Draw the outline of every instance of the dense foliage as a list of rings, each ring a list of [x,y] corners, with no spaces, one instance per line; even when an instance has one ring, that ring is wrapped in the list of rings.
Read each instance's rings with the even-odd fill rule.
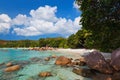
[[[87,47],[92,48],[101,49],[99,50],[106,51],[111,51],[119,47],[120,47],[120,0],[76,0],[77,4],[81,6],[80,9],[82,12],[82,20],[81,18],[82,26],[83,26],[82,29],[88,30],[90,31],[92,35],[87,38],[86,43],[85,43]]]
[[[67,42],[68,42],[68,46],[71,48],[87,48],[86,44],[85,44],[87,40],[87,39],[91,34],[92,33],[84,29],[81,30],[80,30],[75,34],[71,34],[73,35],[69,36]]]
[[[38,40],[19,40],[15,41],[17,40],[12,41],[8,41],[0,40],[0,47],[17,47],[15,48],[20,47],[45,47],[46,46],[60,48],[68,48],[67,43],[67,39],[59,37],[57,38],[42,38]]]
[[[67,44],[67,39],[59,37],[57,38],[43,38],[39,40],[39,47],[43,47],[47,46],[52,47],[63,48],[67,48],[68,47]]]
[[[0,40],[0,47],[37,47],[39,45],[38,42],[39,41],[29,40],[25,40],[11,41],[12,40],[8,41]]]

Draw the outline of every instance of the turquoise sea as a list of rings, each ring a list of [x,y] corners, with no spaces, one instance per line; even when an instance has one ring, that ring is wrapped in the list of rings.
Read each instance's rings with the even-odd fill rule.
[[[64,67],[58,66],[53,63],[55,63],[55,59],[50,59],[50,61],[45,61],[44,59],[47,57],[49,57],[53,55],[59,56],[64,55],[64,56],[68,56],[70,55],[66,55],[66,54],[53,51],[36,51],[24,49],[5,48],[1,48],[0,51],[0,64],[3,64],[1,65],[0,66],[0,80],[91,80],[87,78],[85,78],[76,74],[72,72],[72,67]],[[21,65],[21,66],[20,70],[13,72],[5,72],[4,69],[6,68],[5,64],[9,62],[13,62],[11,63],[16,64]],[[45,72],[43,71],[47,71],[51,72],[53,76],[49,77],[40,77],[37,75],[41,72]]]

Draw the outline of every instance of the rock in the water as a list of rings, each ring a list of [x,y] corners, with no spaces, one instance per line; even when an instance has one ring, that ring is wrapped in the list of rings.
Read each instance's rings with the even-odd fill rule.
[[[57,58],[57,56],[56,55],[52,55],[51,58]]]
[[[12,66],[12,62],[10,62],[6,64],[7,67]]]
[[[56,65],[62,65],[63,66],[68,64],[72,62],[71,61],[69,58],[62,56],[61,56],[57,58],[55,62]]]
[[[15,65],[13,66],[7,67],[7,68],[3,70],[6,72],[12,72],[20,69],[20,65]]]
[[[67,63],[66,67],[73,67],[75,65],[72,63],[68,64]]]
[[[48,61],[50,60],[50,57],[48,57],[43,60]]]
[[[41,59],[37,57],[33,57],[32,59],[31,57],[31,61],[36,62],[40,61]]]
[[[86,62],[85,57],[80,57],[79,61],[80,60],[82,62]]]
[[[93,76],[94,74],[95,76],[95,72],[90,69],[80,68],[75,68],[74,67],[73,72],[84,77],[89,77],[89,78]]]
[[[103,73],[113,73],[113,69],[111,67],[108,62],[106,62],[105,58],[103,56],[100,52],[96,51],[94,51],[92,52],[86,56],[85,55],[86,64],[92,69],[98,70],[99,71]]]
[[[119,71],[120,69],[120,48],[112,52],[111,59],[111,64],[115,70]],[[119,64],[118,65],[118,63],[119,63]]]
[[[75,59],[73,63],[72,61],[73,64],[81,66],[85,66],[86,64],[85,58],[84,57],[80,57],[80,59]]]
[[[51,76],[53,75],[49,72],[42,72],[38,75],[41,77],[46,77]]]
[[[112,79],[111,75],[103,74],[98,74],[96,75],[95,75],[91,78],[94,80],[114,80],[116,79]]]

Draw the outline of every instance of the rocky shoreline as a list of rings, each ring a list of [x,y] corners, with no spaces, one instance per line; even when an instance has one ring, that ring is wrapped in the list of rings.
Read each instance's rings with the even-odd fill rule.
[[[67,53],[72,56],[74,57],[60,56],[52,55],[48,57],[42,58],[36,57],[30,58],[30,60],[29,61],[13,62],[1,63],[0,66],[3,70],[3,73],[6,74],[2,77],[0,79],[4,79],[8,80],[9,76],[8,78],[8,74],[19,71],[19,70],[23,69],[26,65],[31,64],[31,62],[36,64],[37,63],[45,63],[43,64],[49,63],[50,60],[54,60],[55,62],[54,61],[54,66],[59,66],[67,68],[71,68],[73,73],[74,73],[81,76],[92,79],[93,80],[120,80],[120,49],[118,49],[114,51],[113,52],[111,56],[111,58],[106,58],[104,57],[108,55],[106,54],[107,55],[102,55],[104,54],[96,50],[88,50],[88,51],[85,49],[81,49],[81,51],[79,50],[71,50],[73,51],[68,50],[65,51],[66,55]],[[39,79],[39,77],[49,77],[55,75],[52,72],[48,71],[44,71],[37,74]],[[63,51],[59,49],[45,48],[47,49],[42,49],[42,51],[48,50],[61,51]],[[29,49],[32,50],[36,50],[36,49],[41,51],[41,49],[39,48],[35,48],[33,49]],[[3,77],[6,75],[7,77]],[[71,52],[69,54],[69,51]],[[30,79],[33,80],[35,79]]]
[[[65,57],[66,56],[61,56],[57,58],[55,64],[58,65],[70,67],[73,67],[73,72],[79,75],[84,77],[91,78],[94,80],[120,80],[120,76],[119,78],[120,73],[118,69],[117,71],[116,68],[116,66],[112,64],[114,64],[113,59],[113,55],[117,53],[117,55],[120,54],[120,50],[119,52],[120,49],[115,50],[112,54],[111,56],[109,53],[105,54],[107,53],[102,53],[98,51],[94,50],[89,50],[86,52],[85,53],[84,50],[86,51],[86,49],[80,49],[83,50],[83,53],[84,54],[79,53],[78,51],[82,52],[78,49],[79,50],[63,49],[56,49],[52,48],[52,49],[47,48],[43,50],[52,50],[67,52],[68,54],[72,53],[71,54],[75,53],[76,54],[73,54],[77,56],[77,60],[75,56],[74,59]],[[80,66],[87,66],[87,68],[80,68]],[[83,56],[85,57],[80,57]],[[120,66],[117,66],[118,67],[120,67]],[[41,48],[40,50],[42,50]],[[68,53],[69,52],[71,53]]]
[[[28,48],[28,50],[32,50],[41,51],[52,50],[56,50],[56,48],[50,47],[34,47],[32,48]]]
[[[120,61],[120,48],[112,52],[111,58],[108,59],[107,57],[105,60],[105,58],[102,54],[101,52],[97,51],[90,52],[89,54],[85,56],[80,58],[73,61],[71,61],[71,59],[63,57],[60,57],[56,60],[59,60],[55,63],[58,65],[65,66],[65,65],[71,67],[71,66],[75,66],[77,67],[73,68],[73,72],[84,77],[91,78],[94,80],[120,80],[120,63],[119,65]],[[87,66],[87,68],[82,68],[79,66]],[[62,61],[64,62],[59,62]]]

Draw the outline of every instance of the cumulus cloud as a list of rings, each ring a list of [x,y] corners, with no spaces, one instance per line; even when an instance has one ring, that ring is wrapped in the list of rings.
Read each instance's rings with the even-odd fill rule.
[[[28,21],[28,17],[25,15],[19,14],[16,16],[17,17],[12,20],[12,25],[16,26],[19,25],[27,25],[27,22],[29,25]]]
[[[57,19],[55,13],[56,11],[57,13],[57,7],[55,6],[56,7],[51,7],[47,5],[44,7],[40,7],[36,10],[31,10],[30,12],[30,16],[31,14],[32,18],[41,20],[40,19],[42,20],[51,21],[56,21]]]
[[[79,24],[80,17],[76,17],[74,20],[63,18],[59,18],[56,16],[57,8],[56,6],[52,7],[47,5],[43,7],[39,7],[39,8],[35,10],[31,10],[29,14],[31,15],[29,16],[21,14],[19,14],[14,18],[11,20],[8,15],[3,14],[5,15],[0,16],[0,30],[1,29],[5,31],[6,30],[8,31],[12,25],[13,29],[12,33],[17,35],[24,36],[35,36],[47,34],[60,34],[60,35],[65,37],[77,32],[81,27]],[[1,25],[2,26],[4,26],[4,29],[2,29]],[[2,22],[4,25],[1,24]]]
[[[26,26],[22,28],[20,27],[18,27],[14,28],[14,33],[18,34],[16,35],[27,36],[33,36],[47,34],[59,34],[63,36],[68,36],[76,32],[77,32],[78,28],[79,30],[81,26],[79,26],[79,23],[80,17],[75,18],[75,20],[73,21],[70,19],[67,20],[66,18],[59,18],[54,14],[57,12],[57,8],[56,6],[54,7],[47,6],[43,7],[39,7],[39,8],[35,10],[31,10],[30,13],[30,15],[32,16],[28,17],[24,15],[21,15],[21,14],[16,17],[13,21],[13,23],[17,23],[14,25],[21,25],[19,24]]]
[[[9,32],[11,19],[7,14],[1,14],[0,17],[0,33],[8,33]]]

